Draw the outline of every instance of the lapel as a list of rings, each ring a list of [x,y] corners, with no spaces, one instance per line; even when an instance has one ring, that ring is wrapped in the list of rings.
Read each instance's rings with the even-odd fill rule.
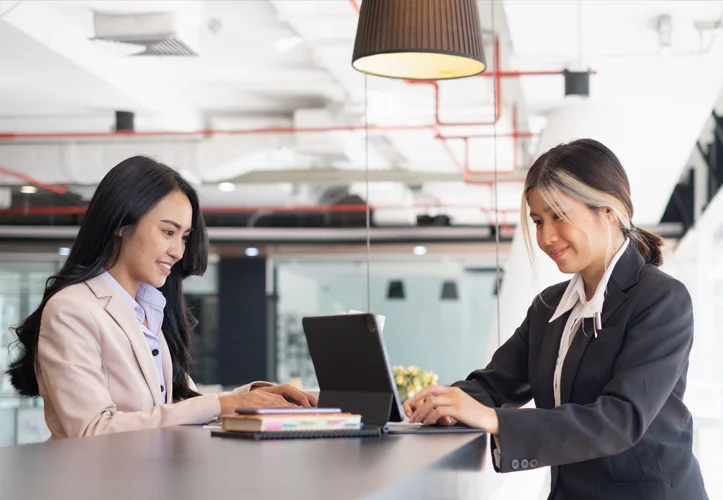
[[[166,403],[169,404],[173,403],[173,378],[172,361],[171,359],[168,345],[162,332],[159,337],[162,349],[163,375],[165,380],[166,390]]]
[[[632,241],[631,241],[616,265],[608,282],[602,313],[602,325],[603,329],[617,309],[624,303],[627,297],[625,292],[638,282],[640,272],[645,263],[643,258]],[[590,341],[593,336],[593,318],[586,318],[574,337],[564,361],[562,372],[560,392],[560,398],[562,405],[569,402],[575,377],[581,360]],[[559,349],[559,336],[555,346]],[[552,359],[556,361],[557,351]],[[560,328],[564,330],[564,322]],[[553,361],[553,371],[555,361]]]
[[[542,342],[539,354],[539,359],[543,361],[539,363],[540,377],[540,407],[545,408],[555,408],[554,387],[554,374],[558,352],[562,336],[570,311],[568,311],[554,321],[546,324],[544,336],[544,341]]]
[[[152,394],[155,405],[162,404],[160,385],[151,353],[140,326],[132,309],[125,298],[117,292],[113,286],[102,274],[86,282],[88,286],[99,299],[109,298],[105,308],[106,312],[112,317],[128,338],[136,358],[138,364]],[[167,345],[163,352],[167,354]],[[166,365],[164,357],[164,370]]]

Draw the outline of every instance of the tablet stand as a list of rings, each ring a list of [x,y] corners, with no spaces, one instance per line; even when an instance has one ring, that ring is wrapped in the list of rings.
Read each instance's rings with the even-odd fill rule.
[[[320,391],[318,403],[320,407],[329,407],[342,409],[342,411],[359,414],[362,416],[362,422],[367,426],[385,426],[392,416],[392,410],[393,394],[388,392],[344,391],[325,391]]]

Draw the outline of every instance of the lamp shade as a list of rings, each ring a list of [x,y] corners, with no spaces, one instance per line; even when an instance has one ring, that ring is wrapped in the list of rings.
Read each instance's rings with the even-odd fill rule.
[[[352,66],[358,71],[378,76],[414,80],[432,80],[462,78],[478,74],[486,70],[477,0],[364,0],[361,6],[352,61]]]

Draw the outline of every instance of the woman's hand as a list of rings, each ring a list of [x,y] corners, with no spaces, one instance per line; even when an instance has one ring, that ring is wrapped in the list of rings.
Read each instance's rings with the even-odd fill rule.
[[[252,392],[261,391],[281,396],[287,401],[303,407],[316,407],[318,403],[315,397],[310,394],[303,392],[288,384],[283,385],[265,386],[252,389]]]
[[[408,400],[403,403],[403,408],[406,416],[411,423],[412,414],[422,405],[419,403],[414,403],[410,400]],[[456,425],[457,421],[453,418],[448,416],[446,416],[439,419],[436,423],[437,427],[438,426],[450,427]]]
[[[470,427],[481,428],[492,434],[498,434],[499,426],[496,411],[478,402],[459,388],[442,386],[431,386],[421,391],[403,405],[410,422],[420,422],[426,425],[454,425],[457,421]]]
[[[223,395],[219,395],[219,402],[221,406],[221,410],[220,415],[231,414],[235,413],[236,408],[283,408],[298,407],[298,405],[287,401],[283,396],[266,391],[262,391],[257,389],[249,392],[232,393]]]

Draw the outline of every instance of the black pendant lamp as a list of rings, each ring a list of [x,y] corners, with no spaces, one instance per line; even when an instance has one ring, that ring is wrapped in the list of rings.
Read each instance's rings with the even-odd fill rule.
[[[486,68],[477,0],[364,0],[361,5],[352,61],[352,66],[358,71],[376,76],[414,80],[435,80],[461,78],[482,73]]]

